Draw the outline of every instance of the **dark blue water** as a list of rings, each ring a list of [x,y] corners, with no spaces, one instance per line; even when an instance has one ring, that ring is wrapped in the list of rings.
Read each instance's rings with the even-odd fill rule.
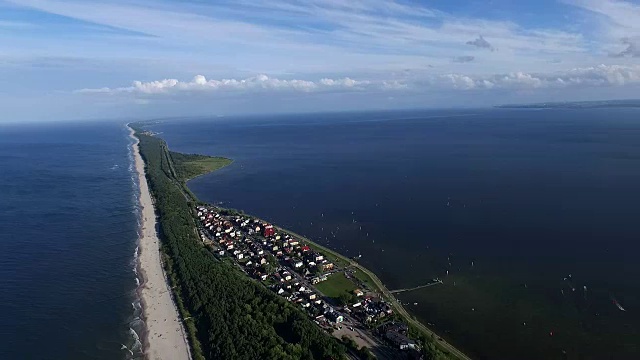
[[[130,329],[140,325],[134,322],[135,280],[133,261],[137,237],[136,201],[130,166],[129,140],[123,124],[110,123],[76,123],[72,124],[4,126],[0,128],[0,307],[0,359],[124,359],[131,355],[122,345],[131,348],[134,342]]]
[[[497,359],[640,358],[640,277],[639,253],[640,223],[637,219],[640,200],[640,111],[631,109],[554,110],[529,111],[501,110],[361,113],[252,118],[176,120],[154,126],[173,150],[231,157],[234,165],[188,184],[201,199],[225,204],[273,221],[349,255],[361,254],[363,263],[377,272],[390,289],[417,286],[438,275],[446,284],[400,295],[411,311],[475,357]],[[614,298],[628,311],[620,311],[613,303]]]

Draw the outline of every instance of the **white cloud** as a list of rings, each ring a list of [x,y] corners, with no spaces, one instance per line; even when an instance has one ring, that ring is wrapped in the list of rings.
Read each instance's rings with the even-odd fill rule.
[[[567,71],[561,72],[534,74],[521,72],[488,76],[473,76],[458,74],[447,74],[436,79],[434,85],[464,90],[497,89],[531,89],[552,88],[620,86],[640,84],[640,66],[599,65],[594,67],[578,68]]]
[[[372,83],[368,81],[360,81],[349,78],[334,79],[324,78],[316,82],[296,79],[286,80],[271,77],[262,74],[257,76],[243,79],[236,79],[208,80],[204,75],[197,75],[190,81],[185,82],[174,79],[166,79],[148,82],[134,81],[132,85],[127,87],[109,88],[79,89],[77,93],[109,94],[128,93],[148,95],[163,94],[171,94],[187,92],[244,91],[262,91],[289,90],[305,92],[328,90],[338,90],[359,89]]]
[[[638,40],[640,37],[640,5],[629,1],[613,0],[562,0],[564,2],[582,9],[592,14],[591,23],[590,25],[595,28],[596,34],[599,38],[599,44],[605,54],[622,57],[627,56],[635,57],[640,55],[638,48]]]
[[[487,54],[488,60],[475,65],[487,72],[512,71],[523,65],[528,71],[541,70],[545,59],[588,54],[588,43],[580,33],[551,29],[529,28],[510,21],[490,20],[460,16],[432,9],[428,3],[414,3],[379,0],[355,0],[346,2],[335,0],[283,1],[244,0],[197,4],[184,2],[178,6],[171,3],[140,0],[133,3],[103,0],[89,2],[76,0],[8,0],[29,8],[150,36],[137,43],[114,39],[109,45],[109,50],[120,55],[184,60],[184,54],[188,53],[218,63],[252,72],[309,74],[322,72],[349,73],[372,70],[389,70],[420,66],[426,62],[443,66],[468,48],[467,42],[481,34],[491,40],[491,45],[501,50],[500,56]],[[83,56],[95,48],[95,38],[86,46],[72,42],[78,39],[58,39],[54,43],[63,53],[65,41],[69,48],[65,55],[81,50]],[[44,44],[33,44],[33,49],[42,49]],[[16,46],[23,47],[28,43],[15,41]],[[159,47],[168,48],[166,52],[157,51]],[[51,42],[46,42],[46,48],[51,49]]]
[[[612,55],[612,57],[640,57],[640,37],[635,37],[633,38],[625,38],[621,39],[621,43],[627,46],[627,48],[620,52]]]
[[[0,20],[0,28],[11,29],[18,29],[16,30],[28,28],[35,27],[35,25],[31,23],[18,21],[2,20]]]
[[[150,97],[162,94],[168,95],[202,93],[206,94],[227,92],[239,94],[262,91],[269,92],[277,91],[310,92],[329,92],[353,90],[364,91],[485,90],[530,90],[552,88],[622,86],[640,84],[640,65],[631,66],[611,65],[600,65],[595,67],[577,68],[567,71],[547,73],[534,73],[516,72],[503,74],[481,75],[451,73],[442,75],[418,74],[413,73],[408,77],[401,79],[356,80],[347,77],[339,79],[323,78],[317,81],[293,79],[280,79],[262,75],[241,79],[208,80],[202,75],[197,75],[190,81],[182,81],[175,79],[167,79],[147,82],[135,81],[129,87],[82,89],[74,92],[82,94],[102,94],[106,95],[129,94],[144,97]]]

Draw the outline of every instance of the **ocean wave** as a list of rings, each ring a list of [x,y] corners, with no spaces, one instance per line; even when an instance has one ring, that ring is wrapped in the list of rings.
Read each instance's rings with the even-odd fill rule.
[[[138,275],[139,248],[138,244],[142,235],[142,217],[138,176],[135,166],[134,147],[135,141],[128,136],[129,141],[128,148],[128,159],[129,163],[128,170],[130,174],[131,194],[131,201],[132,207],[129,212],[135,215],[136,223],[136,246],[130,264],[133,274],[134,272],[135,288],[133,295],[134,299],[132,303],[132,319],[129,323],[129,332],[131,339],[131,343],[129,347],[125,346],[123,350],[127,350],[129,354],[128,359],[142,358],[143,345],[139,334],[143,334],[146,330],[146,325],[141,318],[143,311],[141,300],[139,295],[140,279]]]

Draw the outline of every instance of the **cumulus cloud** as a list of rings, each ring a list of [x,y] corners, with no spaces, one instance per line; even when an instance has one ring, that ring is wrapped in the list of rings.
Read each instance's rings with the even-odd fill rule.
[[[469,45],[477,47],[483,49],[487,49],[493,51],[494,51],[494,47],[481,35],[479,37],[472,41],[467,41],[466,44]]]
[[[640,38],[624,38],[620,40],[625,46],[626,44],[627,48],[621,52],[611,55],[613,57],[640,57]]]
[[[475,57],[473,56],[459,56],[455,58],[454,57],[453,62],[460,63],[466,63],[471,62],[475,60]]]
[[[278,90],[289,90],[305,92],[325,90],[334,90],[359,89],[370,84],[370,81],[360,81],[349,78],[334,79],[324,78],[317,81],[302,80],[296,79],[286,80],[270,77],[266,75],[260,75],[243,79],[236,79],[208,80],[204,75],[197,75],[190,81],[182,81],[175,79],[166,79],[146,82],[134,81],[132,85],[127,87],[83,89],[75,91],[79,93],[97,93],[108,94],[127,93],[151,95],[158,94],[167,94],[183,92],[241,91]]]
[[[640,84],[640,66],[599,65],[594,67],[578,68],[562,72],[533,74],[522,72],[485,76],[475,76],[459,74],[449,74],[440,76],[435,82],[439,86],[462,90],[501,89],[531,89],[554,88],[563,88],[575,86],[586,87],[620,86],[636,84]]]
[[[370,80],[355,80],[348,77],[335,79],[323,78],[317,81],[303,80],[284,80],[262,75],[239,80],[235,79],[210,80],[201,75],[197,75],[190,81],[182,81],[175,79],[168,79],[146,82],[136,81],[129,87],[84,89],[79,90],[75,93],[112,95],[117,94],[130,94],[138,97],[147,98],[163,94],[168,95],[184,93],[218,93],[222,92],[243,93],[260,91],[269,92],[279,91],[310,92],[320,92],[356,90],[365,91],[385,91],[468,90],[486,91],[493,90],[530,90],[551,88],[598,87],[636,85],[640,84],[640,65],[625,66],[619,65],[599,65],[594,67],[576,68],[562,72],[544,73],[513,72],[504,74],[482,75],[451,73],[438,75],[423,73],[415,73],[408,77]]]

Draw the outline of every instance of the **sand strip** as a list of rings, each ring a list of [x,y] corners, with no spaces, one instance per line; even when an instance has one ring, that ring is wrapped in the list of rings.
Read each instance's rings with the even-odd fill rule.
[[[160,244],[156,230],[157,221],[152,201],[144,171],[144,162],[139,152],[138,139],[133,135],[134,131],[129,127],[131,136],[135,141],[133,148],[136,169],[140,186],[140,201],[142,216],[142,235],[139,242],[139,266],[142,277],[141,297],[146,328],[146,332],[144,342],[146,358],[151,360],[168,359],[175,360],[190,359],[190,354],[185,332],[176,307],[173,301],[171,293],[163,270],[159,248]]]

